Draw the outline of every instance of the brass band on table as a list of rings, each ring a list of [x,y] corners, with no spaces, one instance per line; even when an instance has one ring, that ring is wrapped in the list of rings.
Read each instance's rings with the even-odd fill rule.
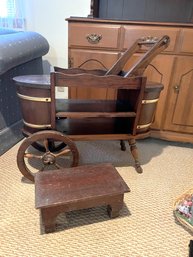
[[[147,99],[142,100],[142,104],[149,104],[158,102],[159,99],[157,98],[155,99],[151,99],[147,100],[149,99],[145,100]]]
[[[18,97],[22,99],[30,101],[43,102],[51,102],[51,98],[49,97],[38,97],[28,96],[17,93]],[[24,124],[29,127],[33,128],[37,128],[41,129],[46,128],[51,128],[51,124],[44,124],[40,125],[29,123],[23,120]],[[156,103],[158,100],[158,98],[154,99],[150,99],[145,100],[147,99],[142,100],[142,104],[147,104]],[[152,124],[150,123],[146,124],[137,125],[137,129],[141,129],[149,127]]]
[[[139,125],[137,125],[137,129],[141,129],[149,127],[152,123],[151,121],[151,123]]]
[[[44,124],[40,125],[29,123],[24,120],[23,119],[23,123],[27,126],[33,128],[37,128],[41,129],[46,128],[51,128],[51,124]]]
[[[51,98],[49,97],[37,97],[24,95],[17,93],[18,97],[22,99],[30,101],[43,102],[51,102]]]

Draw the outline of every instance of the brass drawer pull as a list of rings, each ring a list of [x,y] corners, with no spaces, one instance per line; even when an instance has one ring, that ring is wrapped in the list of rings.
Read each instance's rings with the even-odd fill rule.
[[[139,44],[146,45],[146,44],[149,45],[154,44],[158,42],[159,38],[151,36],[146,36],[148,37],[141,37],[139,43]]]
[[[94,44],[98,44],[102,38],[102,35],[94,34],[90,34],[86,36],[86,40],[87,39],[89,43]]]

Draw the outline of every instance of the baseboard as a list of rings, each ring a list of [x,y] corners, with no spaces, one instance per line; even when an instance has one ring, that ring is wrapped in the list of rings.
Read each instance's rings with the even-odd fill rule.
[[[193,135],[191,134],[186,133],[182,133],[171,131],[167,131],[151,130],[151,132],[150,134],[152,138],[157,138],[162,139],[168,141],[180,142],[187,143],[193,143]]]
[[[23,128],[23,124],[22,120],[21,120],[8,127],[0,131],[0,155],[1,155],[7,151],[22,139],[23,137],[21,130],[22,126]]]

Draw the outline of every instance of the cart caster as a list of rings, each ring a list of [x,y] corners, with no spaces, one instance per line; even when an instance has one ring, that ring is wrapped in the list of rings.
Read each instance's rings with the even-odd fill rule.
[[[65,136],[61,133],[56,131],[42,131],[33,134],[24,140],[22,144],[20,145],[17,156],[17,164],[20,171],[24,177],[34,182],[34,175],[39,171],[45,171],[51,169],[61,169],[67,167],[74,167],[78,165],[79,158],[79,154],[76,146],[74,142]],[[41,145],[44,146],[45,152],[37,152],[32,146],[37,142],[41,142]],[[54,151],[49,142],[58,145],[63,145],[62,149],[60,149],[56,152],[54,147]]]

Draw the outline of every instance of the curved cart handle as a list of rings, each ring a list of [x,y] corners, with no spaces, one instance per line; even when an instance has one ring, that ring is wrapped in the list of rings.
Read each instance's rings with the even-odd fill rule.
[[[150,47],[150,48],[140,59],[125,75],[125,77],[127,77],[133,75],[142,75],[145,69],[155,56],[168,47],[170,40],[169,36],[166,35],[159,39],[155,37],[145,37],[137,39],[131,47],[124,52],[124,53],[117,61],[106,73],[106,75],[114,74],[115,75],[119,74],[122,70],[124,66],[127,62],[132,56],[135,53],[144,45],[145,46]]]
[[[156,43],[152,44],[152,40],[147,39],[143,41],[139,41],[139,44],[142,45],[154,44],[153,45],[136,63],[131,67],[129,71],[128,70],[124,76],[125,77],[134,76],[138,76],[142,75],[147,67],[151,62],[155,56],[156,56],[161,52],[168,47],[170,40],[169,36],[165,35],[160,40],[156,40]]]

